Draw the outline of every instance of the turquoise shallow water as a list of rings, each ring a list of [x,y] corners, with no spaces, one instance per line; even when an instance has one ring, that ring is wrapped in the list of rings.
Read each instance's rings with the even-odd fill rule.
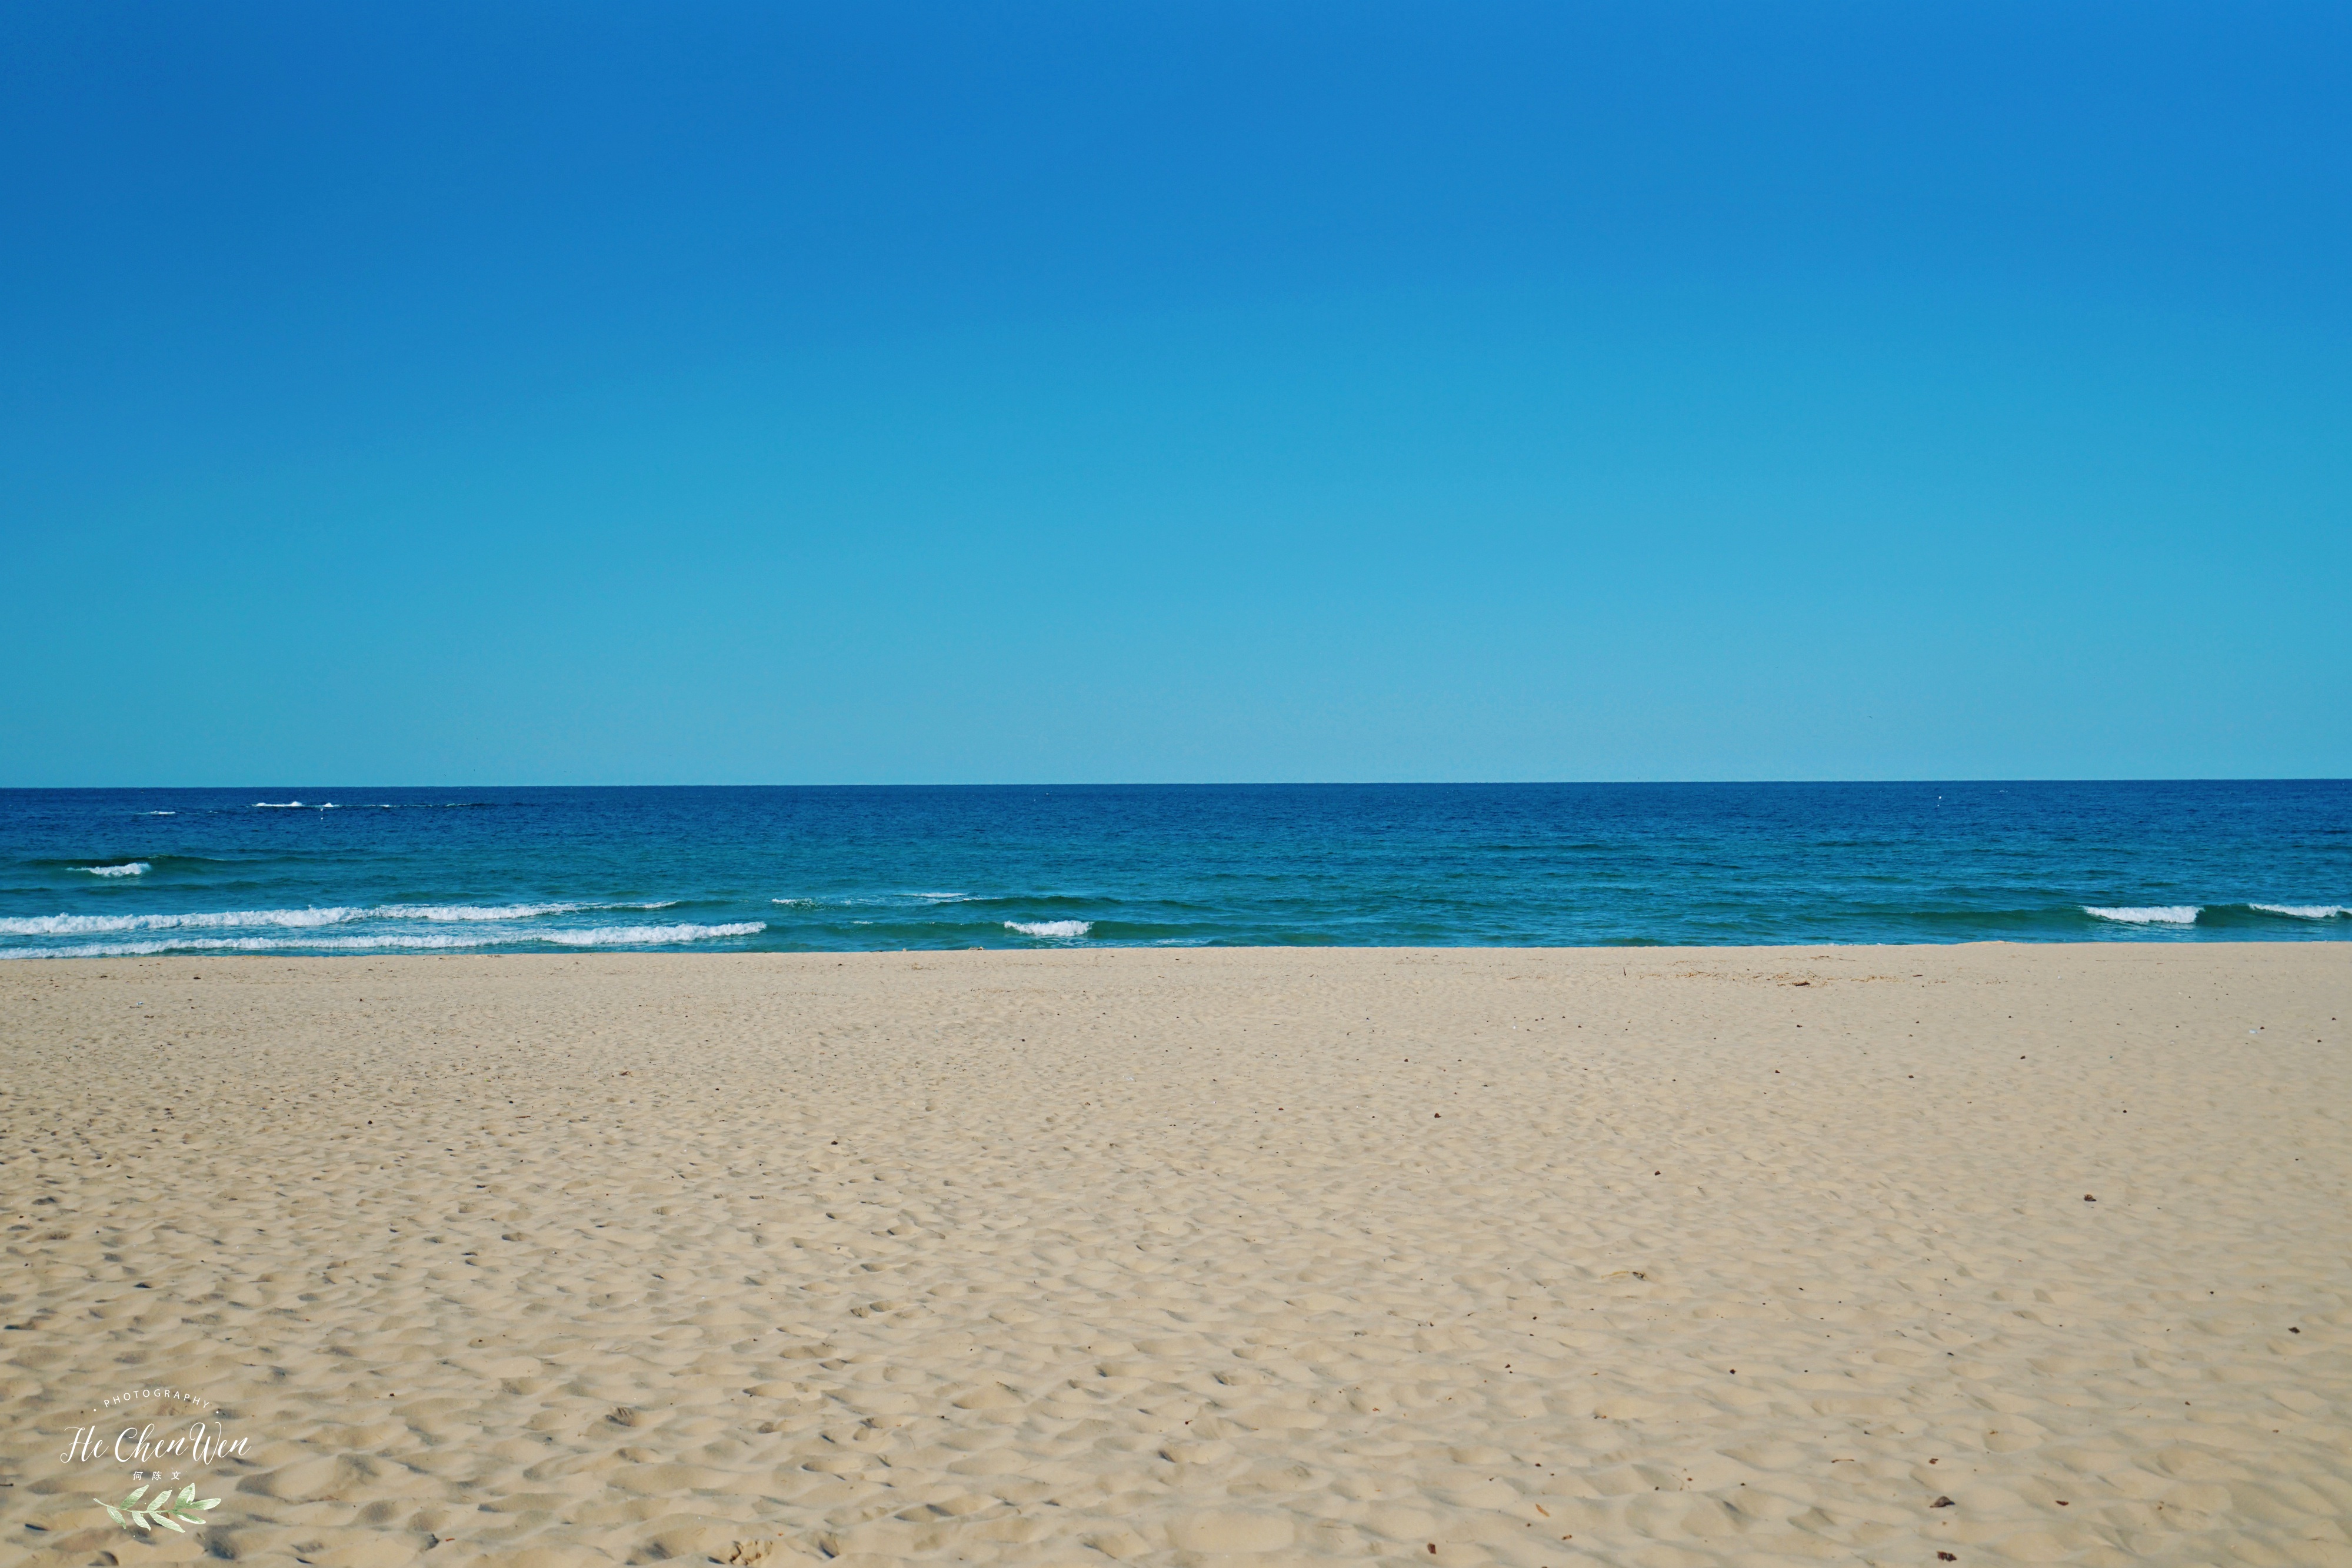
[[[0,791],[0,956],[105,956],[160,953],[542,951],[592,947],[710,951],[1118,945],[1686,945],[2010,940],[2352,940],[2352,781],[2243,782],[394,789],[320,786],[191,790]]]

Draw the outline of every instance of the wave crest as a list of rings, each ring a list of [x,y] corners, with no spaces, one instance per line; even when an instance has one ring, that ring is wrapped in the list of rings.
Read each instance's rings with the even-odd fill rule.
[[[123,863],[109,865],[96,865],[80,868],[90,874],[101,877],[112,878],[142,875],[152,869],[152,863],[143,860]]]
[[[1036,937],[1055,938],[1075,938],[1086,936],[1092,930],[1092,922],[1068,919],[1034,922],[1004,921],[1004,927],[1020,934]]]
[[[2322,920],[2340,916],[2352,916],[2352,906],[2341,905],[2292,905],[2255,904],[2249,906],[2255,911],[2305,920]]]
[[[140,956],[186,951],[215,952],[441,950],[538,943],[571,947],[663,946],[754,935],[767,928],[761,921],[708,925],[686,924],[545,931],[494,932],[310,937],[187,937],[142,942],[96,943],[69,947],[0,949],[0,959],[47,957],[63,958]]]
[[[2202,906],[2189,905],[2170,906],[2117,906],[2114,907],[2083,906],[2084,913],[2095,918],[2131,925],[2195,925]]]
[[[653,910],[673,906],[677,900],[646,903],[597,904],[569,902],[491,906],[404,904],[125,915],[58,915],[0,918],[0,935],[52,936],[118,932],[265,927],[314,928],[372,920],[403,920],[466,924],[522,920],[550,915],[619,909]]]

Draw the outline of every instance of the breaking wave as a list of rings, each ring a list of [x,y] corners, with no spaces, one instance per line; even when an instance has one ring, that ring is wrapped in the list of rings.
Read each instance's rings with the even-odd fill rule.
[[[403,904],[131,915],[58,915],[0,918],[0,935],[52,936],[146,931],[268,927],[316,928],[371,920],[413,920],[437,923],[476,923],[521,920],[556,915],[621,909],[653,910],[672,906],[676,900],[652,903],[619,904],[558,903],[491,906]]]
[[[152,869],[151,862],[142,861],[109,865],[96,865],[79,868],[93,875],[110,878],[142,875]]]
[[[1086,936],[1092,929],[1092,922],[1073,919],[1033,922],[1005,921],[1004,928],[1030,936],[1052,938],[1075,938]]]
[[[126,957],[193,951],[213,952],[445,950],[524,944],[546,944],[569,947],[664,946],[754,935],[767,928],[761,921],[709,925],[686,924],[555,930],[305,937],[182,937],[142,942],[96,943],[67,947],[0,949],[0,958]]]
[[[2292,905],[2255,904],[2249,906],[2255,911],[2305,920],[2323,920],[2339,916],[2352,916],[2352,905]]]
[[[2190,905],[2170,906],[2128,906],[2110,907],[2083,906],[2084,913],[2095,918],[2131,925],[2195,925],[2201,906]]]

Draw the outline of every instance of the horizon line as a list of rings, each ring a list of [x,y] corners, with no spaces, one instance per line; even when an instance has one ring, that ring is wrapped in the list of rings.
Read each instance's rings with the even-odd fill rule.
[[[2347,784],[2352,778],[2326,775],[2173,775],[1838,778],[1834,777],[1416,779],[1403,779],[985,781],[667,782],[604,783],[521,782],[329,783],[241,782],[199,784],[0,785],[0,794],[316,789],[363,790],[554,789],[1103,789],[1552,788],[1846,786],[2167,784]]]

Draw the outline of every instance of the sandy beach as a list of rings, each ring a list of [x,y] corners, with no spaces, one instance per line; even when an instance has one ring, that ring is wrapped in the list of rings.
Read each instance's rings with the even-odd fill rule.
[[[2352,944],[1685,949],[1309,950],[99,960],[0,965],[0,1563],[601,1563],[639,1562],[1248,1564],[1319,1561],[1696,1568],[1717,1563],[2352,1564]],[[185,1533],[126,1534],[90,1499],[123,1497],[144,1471],[222,1500]],[[203,1420],[242,1450],[119,1461],[117,1433]]]

